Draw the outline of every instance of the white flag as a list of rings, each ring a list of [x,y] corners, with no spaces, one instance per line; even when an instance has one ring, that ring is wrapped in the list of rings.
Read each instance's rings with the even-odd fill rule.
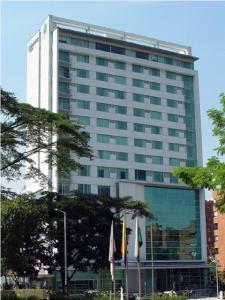
[[[110,237],[109,252],[110,271],[112,279],[113,282],[115,279],[115,269],[114,265],[115,261],[114,255],[115,249],[114,232],[113,225],[113,221],[112,221]]]

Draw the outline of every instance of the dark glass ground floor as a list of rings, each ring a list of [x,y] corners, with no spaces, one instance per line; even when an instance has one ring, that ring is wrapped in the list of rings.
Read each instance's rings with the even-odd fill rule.
[[[154,292],[160,292],[172,290],[180,291],[185,290],[195,290],[203,292],[209,288],[208,268],[182,268],[178,269],[175,268],[171,269],[154,269]],[[73,279],[69,286],[70,294],[82,294],[86,291],[95,289],[99,291],[108,291],[112,290],[111,276],[108,270],[103,270],[97,274],[90,271],[86,272],[77,272],[73,277]],[[142,269],[141,272],[142,294],[147,295],[151,294],[152,290],[152,270],[150,269]],[[138,293],[138,286],[137,269],[130,269],[128,274],[129,282],[129,293]],[[126,291],[125,278],[125,273],[123,269],[118,269],[116,272],[116,289],[120,290],[121,285]],[[61,290],[61,282],[59,274],[55,274],[56,288]]]

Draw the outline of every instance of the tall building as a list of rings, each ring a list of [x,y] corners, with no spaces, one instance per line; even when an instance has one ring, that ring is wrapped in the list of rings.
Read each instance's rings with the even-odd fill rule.
[[[155,290],[163,290],[206,287],[206,277],[207,257],[205,231],[205,212],[204,193],[200,190],[193,190],[179,183],[172,173],[173,166],[202,166],[202,158],[198,82],[198,74],[194,67],[194,62],[198,59],[191,54],[191,48],[184,46],[147,37],[56,17],[50,15],[28,44],[27,87],[27,99],[30,104],[56,112],[63,111],[69,118],[79,121],[90,134],[95,159],[91,161],[86,158],[81,159],[84,169],[63,177],[57,176],[57,171],[42,164],[42,155],[37,155],[37,164],[52,182],[54,189],[61,193],[67,193],[71,190],[77,190],[84,193],[107,194],[113,196],[131,196],[135,199],[144,201],[149,204],[156,218],[152,221],[153,243],[151,248],[151,222],[145,218],[140,221],[144,244],[141,249],[141,261],[142,293],[151,293],[152,260],[151,250],[153,247],[154,280]],[[101,280],[91,273],[79,274],[74,279],[74,289],[76,293],[88,287],[109,289],[111,284],[110,278],[104,270]],[[130,292],[137,291],[137,273],[134,255],[134,236],[132,232],[128,249]],[[124,281],[124,269],[118,261],[116,268],[117,285]],[[37,190],[41,188],[31,182],[27,189]],[[133,220],[128,220],[128,226],[134,228]]]

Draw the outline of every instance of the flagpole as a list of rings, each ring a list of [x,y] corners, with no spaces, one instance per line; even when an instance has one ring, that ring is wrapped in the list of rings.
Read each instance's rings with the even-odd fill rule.
[[[153,258],[154,260],[153,249],[153,228],[152,224],[153,225],[151,221],[151,256],[152,272],[152,300],[154,300],[154,265]]]
[[[113,287],[114,300],[115,300],[116,296],[116,284],[115,271],[115,261],[114,264],[114,274]]]
[[[125,272],[126,274],[126,290],[127,300],[129,300],[129,291],[128,276],[128,259],[126,258]]]
[[[140,262],[138,259],[137,263],[138,275],[138,281],[139,295],[139,299],[141,300],[141,273],[140,266]]]
[[[126,284],[126,295],[127,300],[129,300],[129,293],[128,276],[128,266],[127,249],[127,244],[128,244],[126,228],[126,224],[125,215],[123,218],[122,239],[121,250],[121,251],[124,263],[125,276]]]
[[[113,291],[112,291],[114,295],[114,300],[115,300],[116,294],[116,287],[115,270],[115,255],[114,257],[115,247],[114,233],[113,224],[113,220],[112,222],[110,236],[109,254],[110,270],[110,271],[112,278]]]
[[[135,227],[135,247],[134,256],[136,257],[137,261],[137,266],[138,284],[138,291],[139,299],[141,299],[141,277],[140,260],[140,248],[142,244],[141,232],[139,226],[139,224],[138,215],[136,216]]]

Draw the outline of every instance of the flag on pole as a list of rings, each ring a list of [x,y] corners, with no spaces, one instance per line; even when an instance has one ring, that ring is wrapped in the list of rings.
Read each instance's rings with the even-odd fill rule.
[[[124,263],[125,266],[127,263],[127,240],[126,225],[126,221],[124,216],[123,220],[122,231],[122,238],[121,249],[122,259]]]
[[[139,226],[139,223],[138,216],[136,216],[135,225],[135,244],[134,255],[136,258],[138,262],[140,259],[140,247],[141,247],[143,243],[142,238],[141,230]]]
[[[114,254],[116,250],[115,248],[114,231],[113,225],[113,221],[112,220],[111,229],[110,237],[109,252],[109,256],[110,268],[111,278],[112,276],[112,281],[116,280],[115,279],[115,268],[114,263],[115,265],[115,259]]]

